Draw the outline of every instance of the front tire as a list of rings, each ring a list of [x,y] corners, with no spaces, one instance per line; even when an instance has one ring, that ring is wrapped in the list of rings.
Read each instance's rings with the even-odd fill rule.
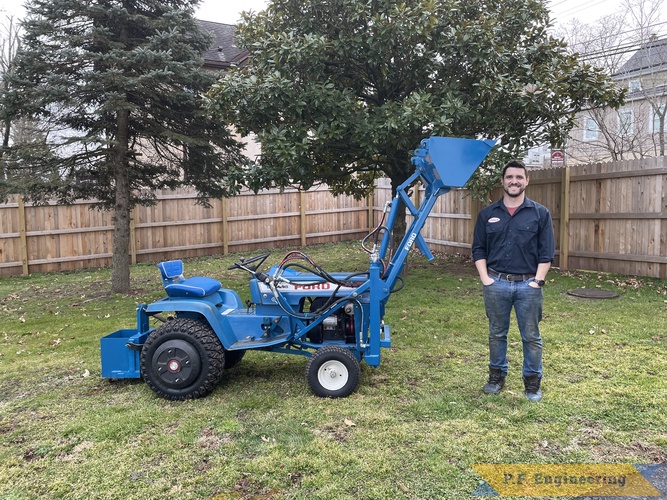
[[[160,397],[171,400],[182,400],[200,398],[211,393],[222,378],[224,366],[224,351],[219,339],[209,325],[197,320],[188,318],[178,318],[163,324],[154,330],[148,337],[141,352],[140,365],[142,376],[151,389]]]
[[[308,383],[315,395],[322,397],[337,398],[347,397],[355,391],[358,385],[361,371],[359,363],[350,350],[333,345],[318,349],[309,360],[306,366],[306,375]]]

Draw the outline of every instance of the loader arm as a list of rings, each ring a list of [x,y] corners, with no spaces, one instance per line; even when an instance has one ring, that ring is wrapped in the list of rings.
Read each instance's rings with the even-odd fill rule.
[[[299,313],[296,309],[298,296],[292,288],[279,287],[280,283],[295,284],[282,274],[282,265],[267,274],[254,272],[256,286],[261,288],[261,293],[256,293],[256,301],[270,307],[276,304],[298,324],[293,343],[309,348],[316,347],[303,341],[313,328],[318,327],[326,317],[335,313],[345,301],[355,301],[366,296],[362,314],[366,319],[359,324],[362,333],[358,336],[356,356],[364,358],[368,365],[376,366],[380,365],[380,348],[390,346],[389,326],[383,323],[385,305],[400,278],[405,262],[413,244],[431,261],[433,256],[420,232],[438,198],[452,189],[463,187],[496,143],[492,140],[481,140],[432,136],[422,141],[420,149],[416,149],[411,161],[416,170],[396,191],[396,195],[390,205],[386,225],[378,228],[370,234],[382,231],[382,241],[371,249],[364,247],[370,255],[370,263],[366,280],[353,287],[340,291],[338,304],[324,312],[313,315]],[[413,218],[400,244],[386,265],[385,260],[397,218],[403,211],[405,206]],[[425,196],[419,207],[415,206],[407,192],[417,179],[425,186]]]
[[[411,162],[416,168],[416,172],[397,188],[387,220],[387,224],[380,247],[371,257],[368,285],[370,292],[370,340],[365,357],[366,362],[373,367],[379,364],[381,343],[382,311],[385,303],[395,286],[403,270],[405,262],[413,244],[430,260],[434,258],[420,232],[438,198],[452,189],[463,187],[496,143],[494,140],[480,140],[432,136],[422,141],[420,148],[416,150]],[[406,207],[413,219],[400,243],[383,273],[383,262],[390,244],[396,219],[402,212],[402,206]],[[425,188],[425,196],[419,207],[415,206],[407,193],[408,188],[419,178]]]
[[[391,204],[391,210],[388,217],[387,226],[378,254],[380,260],[384,259],[391,241],[395,222],[403,204],[412,216],[412,220],[399,246],[395,251],[386,269],[383,278],[388,288],[392,290],[405,265],[405,261],[414,243],[422,254],[430,261],[433,257],[423,237],[420,233],[438,198],[453,189],[463,187],[484,159],[496,142],[492,140],[480,140],[439,137],[434,137],[422,141],[421,148],[416,150],[411,162],[416,168],[414,174],[398,187],[396,194]],[[419,178],[425,189],[425,197],[417,209],[407,193],[408,188]]]

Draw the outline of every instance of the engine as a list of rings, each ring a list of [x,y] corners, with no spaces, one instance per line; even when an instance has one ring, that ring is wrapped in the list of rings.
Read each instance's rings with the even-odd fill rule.
[[[307,337],[310,342],[317,343],[321,343],[325,341],[339,341],[347,343],[356,343],[355,329],[354,306],[352,303],[348,303],[341,309],[325,318],[321,324],[311,330]],[[315,312],[325,306],[329,299],[325,297],[315,297],[310,303],[308,308],[310,312]],[[301,312],[304,312],[305,302],[301,304]]]

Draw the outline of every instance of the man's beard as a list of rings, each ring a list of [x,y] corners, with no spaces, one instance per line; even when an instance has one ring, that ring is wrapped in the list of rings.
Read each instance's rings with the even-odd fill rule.
[[[508,189],[506,188],[504,188],[504,192],[509,196],[513,198],[515,198],[521,196],[521,194],[523,194],[525,190],[525,187],[519,187],[519,191],[518,192],[514,194],[510,193]]]

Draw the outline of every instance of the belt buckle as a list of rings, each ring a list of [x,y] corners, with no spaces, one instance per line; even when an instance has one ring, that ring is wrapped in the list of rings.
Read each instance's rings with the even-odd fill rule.
[[[519,275],[510,274],[507,274],[506,277],[507,281],[513,282],[517,280],[514,279]]]

